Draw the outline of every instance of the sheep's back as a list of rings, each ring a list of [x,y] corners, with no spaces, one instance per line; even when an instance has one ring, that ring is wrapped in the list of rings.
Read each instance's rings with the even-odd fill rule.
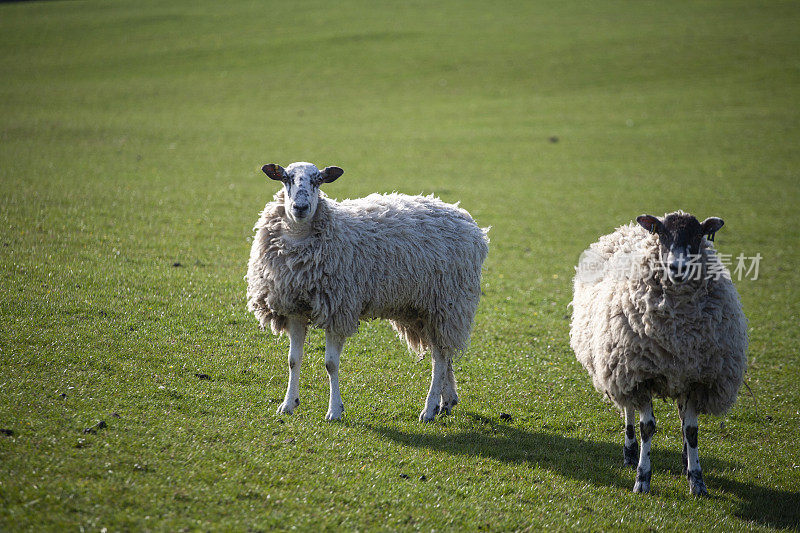
[[[333,218],[342,225],[335,234],[344,241],[340,247],[352,249],[351,263],[343,268],[342,277],[368,281],[360,284],[360,317],[397,318],[427,316],[443,320],[455,306],[476,306],[480,295],[481,266],[488,252],[487,237],[465,210],[429,196],[408,196],[394,193],[387,195],[374,194],[358,200],[346,200],[332,207]]]

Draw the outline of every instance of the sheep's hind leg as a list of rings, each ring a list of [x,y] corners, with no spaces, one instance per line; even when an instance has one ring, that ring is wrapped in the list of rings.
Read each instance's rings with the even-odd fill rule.
[[[624,408],[625,422],[625,436],[623,452],[624,458],[624,466],[635,467],[637,464],[639,456],[639,447],[635,431],[635,410],[631,407]]]
[[[289,369],[289,379],[286,394],[284,400],[277,409],[277,413],[291,414],[299,404],[299,376],[303,353],[303,346],[306,334],[306,323],[302,320],[290,318],[287,325],[290,341],[290,346],[288,359]]]
[[[456,380],[454,374],[452,361],[452,357],[447,356],[447,371],[443,383],[443,387],[441,396],[440,411],[440,415],[449,415],[453,407],[458,404],[459,400],[457,392]]]
[[[707,496],[708,492],[702,477],[702,473],[699,461],[698,444],[698,426],[697,413],[693,401],[689,400],[685,405],[681,416],[682,422],[682,430],[684,437],[684,444],[687,454],[687,469],[686,474],[689,484],[690,493],[699,496]]]
[[[654,435],[656,428],[655,420],[652,408],[652,402],[648,401],[648,403],[640,409],[640,427],[641,445],[635,485],[632,492],[641,493],[648,493],[650,488],[651,474],[650,452],[652,435]]]
[[[339,379],[338,375],[340,355],[346,338],[326,331],[325,365],[328,375],[330,388],[329,407],[324,420],[332,421],[341,419],[344,408],[339,389]]]
[[[687,474],[688,454],[686,440],[684,415],[687,398],[683,398],[677,401],[678,412],[681,421],[682,449],[681,468],[681,472],[684,476]]]
[[[425,405],[425,407],[419,415],[419,420],[423,422],[428,422],[433,421],[440,408],[439,402],[442,394],[444,382],[447,378],[447,359],[442,351],[436,347],[431,348],[432,367],[431,382]]]

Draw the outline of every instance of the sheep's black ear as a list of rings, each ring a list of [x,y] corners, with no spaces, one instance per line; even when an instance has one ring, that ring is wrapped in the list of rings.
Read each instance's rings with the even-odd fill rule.
[[[637,222],[645,229],[651,233],[661,233],[663,229],[663,224],[660,219],[654,216],[645,214],[637,217]]]
[[[724,222],[721,218],[715,217],[708,217],[701,225],[702,229],[701,230],[703,235],[708,235],[709,240],[713,241],[715,233],[724,226]]]
[[[322,183],[330,183],[334,181],[341,176],[345,172],[340,167],[334,166],[329,166],[325,168],[320,172],[322,179]]]
[[[282,166],[275,164],[266,164],[262,167],[262,171],[269,177],[274,180],[282,181],[283,179],[287,177],[285,170]]]

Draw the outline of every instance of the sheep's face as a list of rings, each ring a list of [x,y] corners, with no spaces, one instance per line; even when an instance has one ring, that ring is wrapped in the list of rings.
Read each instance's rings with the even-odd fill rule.
[[[262,167],[262,171],[273,180],[282,181],[284,188],[285,211],[288,218],[295,223],[305,223],[313,219],[319,197],[319,188],[322,183],[330,183],[343,174],[343,169],[333,166],[327,167],[321,171],[313,164],[302,162],[296,162],[284,168],[276,164],[267,164]]]
[[[708,234],[713,241],[713,234],[720,229],[724,223],[722,219],[715,217],[710,217],[701,223],[692,215],[679,211],[667,215],[662,219],[649,215],[642,215],[637,218],[637,222],[648,231],[658,234],[659,238],[662,264],[670,281],[675,284],[682,283],[691,279],[696,279],[697,269],[702,261],[701,250],[702,238]]]

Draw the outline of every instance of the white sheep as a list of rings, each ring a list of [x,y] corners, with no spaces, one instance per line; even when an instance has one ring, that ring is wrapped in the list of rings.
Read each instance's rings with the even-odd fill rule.
[[[467,211],[430,196],[409,196],[395,193],[339,202],[329,199],[319,190],[320,184],[335,181],[344,171],[336,166],[319,170],[314,164],[299,162],[285,168],[272,163],[261,168],[273,180],[283,181],[284,186],[264,208],[256,225],[246,279],[248,309],[254,313],[263,328],[270,326],[274,334],[287,333],[289,337],[289,379],[285,397],[277,412],[291,414],[299,403],[298,381],[307,325],[323,328],[326,333],[325,364],[331,386],[327,420],[339,420],[344,409],[339,390],[338,372],[340,356],[345,340],[356,332],[360,319],[386,318],[414,353],[432,352],[432,380],[420,421],[431,421],[439,413],[448,414],[458,401],[452,358],[466,349],[480,296],[481,266],[489,251],[486,231],[478,227]]]
[[[707,495],[700,467],[697,446],[697,413],[724,414],[734,404],[747,364],[747,322],[729,273],[716,254],[711,242],[724,221],[713,216],[701,223],[692,215],[678,211],[659,218],[649,215],[638,216],[636,224],[620,227],[591,246],[582,256],[575,277],[570,341],[577,358],[591,375],[595,388],[606,396],[624,412],[626,425],[624,459],[626,465],[638,464],[634,492],[649,492],[651,476],[650,440],[656,429],[651,398],[657,396],[677,399],[683,434],[683,470],[687,476],[691,494]],[[635,410],[640,412],[641,452],[636,441],[634,424]]]

